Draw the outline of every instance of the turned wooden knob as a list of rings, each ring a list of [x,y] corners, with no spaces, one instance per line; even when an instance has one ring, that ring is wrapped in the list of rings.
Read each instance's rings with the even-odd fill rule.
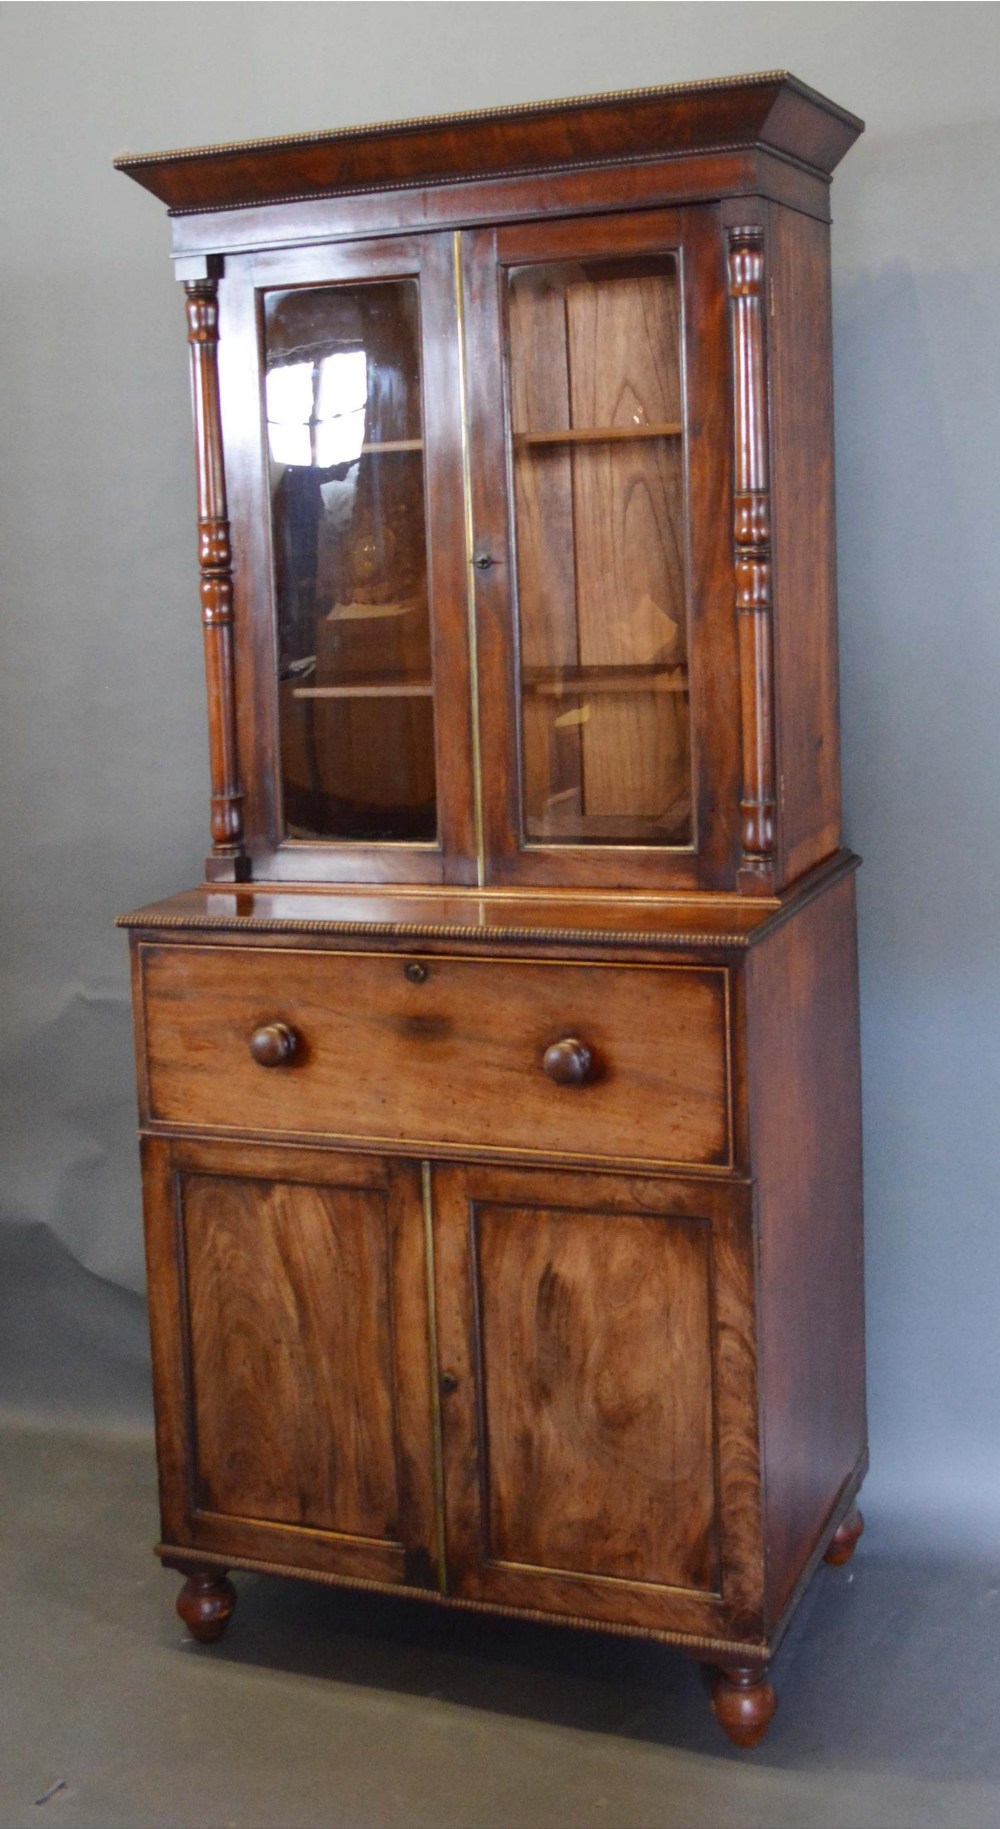
[[[277,1067],[287,1064],[294,1056],[299,1042],[295,1031],[285,1023],[276,1021],[258,1027],[251,1036],[249,1046],[252,1057],[261,1067]]]
[[[563,1038],[549,1046],[544,1053],[542,1064],[544,1072],[558,1085],[573,1086],[584,1084],[593,1076],[593,1058],[590,1050],[583,1041],[573,1036]]]

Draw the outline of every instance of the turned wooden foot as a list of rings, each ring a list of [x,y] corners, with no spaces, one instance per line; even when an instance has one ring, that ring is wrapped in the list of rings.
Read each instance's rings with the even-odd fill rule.
[[[767,1731],[776,1709],[777,1700],[774,1688],[766,1680],[764,1671],[749,1666],[716,1670],[711,1689],[711,1705],[716,1718],[723,1730],[734,1743],[743,1748],[749,1748],[757,1744]]]
[[[192,1636],[201,1643],[213,1643],[222,1636],[236,1602],[236,1591],[222,1569],[193,1570],[189,1575],[177,1599],[176,1606],[178,1614]]]
[[[843,1520],[831,1539],[824,1556],[824,1561],[833,1566],[839,1566],[847,1562],[853,1554],[864,1528],[863,1518],[857,1507],[853,1506]]]

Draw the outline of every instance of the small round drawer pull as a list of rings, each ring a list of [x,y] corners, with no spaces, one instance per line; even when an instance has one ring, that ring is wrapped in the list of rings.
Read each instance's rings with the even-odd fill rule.
[[[298,1039],[295,1031],[284,1022],[276,1021],[261,1026],[254,1031],[249,1042],[250,1053],[255,1061],[263,1067],[279,1067],[291,1061],[297,1051]]]
[[[405,965],[404,974],[408,981],[415,984],[422,984],[428,979],[428,967],[418,960],[411,960]]]
[[[591,1051],[584,1042],[574,1036],[561,1038],[546,1049],[542,1062],[543,1070],[556,1085],[573,1086],[584,1084],[593,1077],[594,1064]]]

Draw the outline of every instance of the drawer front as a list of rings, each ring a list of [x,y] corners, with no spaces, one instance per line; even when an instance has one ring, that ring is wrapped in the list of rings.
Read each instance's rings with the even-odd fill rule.
[[[716,967],[640,967],[386,954],[143,945],[140,949],[149,1119],[174,1126],[364,1141],[414,1148],[504,1151],[576,1160],[696,1163],[723,1166],[731,1163],[726,972]],[[257,1052],[277,1061],[263,1066],[250,1051],[254,1037]]]

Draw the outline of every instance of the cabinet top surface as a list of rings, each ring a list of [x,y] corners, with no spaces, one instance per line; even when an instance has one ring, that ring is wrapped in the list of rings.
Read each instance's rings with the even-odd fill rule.
[[[829,175],[863,128],[863,122],[784,71],[769,72],[482,110],[150,154],[123,153],[113,163],[178,213],[288,201],[349,191],[427,185],[522,171],[647,160],[750,145],[763,145]]]
[[[210,885],[192,889],[118,918],[117,926],[153,932],[307,936],[334,942],[346,938],[472,942],[476,944],[634,947],[667,954],[683,950],[735,952],[756,944],[773,928],[858,865],[860,859],[844,849],[775,898],[746,900],[738,896],[554,893],[531,895],[519,892],[452,890],[443,893],[372,886],[323,890],[267,885]]]

